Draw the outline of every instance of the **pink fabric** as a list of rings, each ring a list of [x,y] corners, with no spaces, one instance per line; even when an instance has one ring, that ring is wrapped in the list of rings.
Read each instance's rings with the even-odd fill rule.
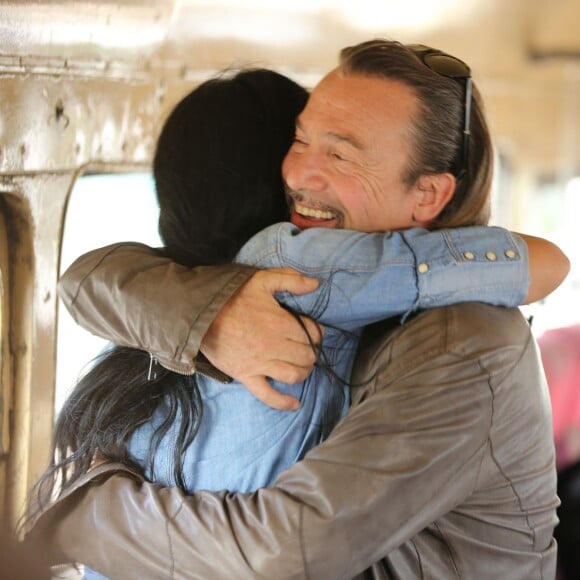
[[[538,340],[548,383],[552,405],[554,436],[556,442],[558,467],[562,467],[577,458],[577,439],[580,434],[580,324],[546,331]]]

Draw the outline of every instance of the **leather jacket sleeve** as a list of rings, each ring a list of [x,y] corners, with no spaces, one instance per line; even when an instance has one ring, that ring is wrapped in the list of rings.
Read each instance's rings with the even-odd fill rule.
[[[530,550],[528,541],[517,529],[522,519],[511,521],[515,503],[480,514],[475,506],[502,505],[500,493],[510,498],[516,490],[521,507],[534,512],[531,518],[538,557],[549,544],[555,519],[555,482],[548,405],[542,397],[537,354],[528,327],[519,312],[472,303],[424,312],[402,326],[385,330],[384,324],[362,344],[358,373],[352,378],[364,385],[355,390],[352,409],[327,440],[309,452],[306,458],[281,475],[273,487],[248,494],[198,492],[191,496],[130,477],[114,475],[99,483],[91,474],[42,517],[36,530],[50,545],[54,561],[75,560],[114,578],[174,577],[179,578],[350,578],[413,538],[451,512],[449,531],[459,522],[473,530],[474,540],[463,557],[466,562],[505,558],[505,553]],[[510,482],[494,483],[499,460],[507,480],[511,466],[517,466],[518,477]],[[499,547],[491,530],[504,530]],[[524,453],[534,465],[521,466]],[[119,466],[104,466],[99,475],[108,469],[118,472]],[[538,437],[536,427],[538,423],[547,425]],[[459,529],[460,542],[471,535]]]
[[[196,362],[201,341],[211,323],[221,308],[235,292],[256,270],[248,266],[237,264],[190,269],[170,261],[159,251],[139,243],[120,243],[89,252],[76,260],[59,280],[59,295],[76,322],[94,334],[116,343],[154,353],[161,364],[167,368],[183,374],[192,374],[203,365],[210,365],[205,361]],[[163,328],[171,329],[171,333],[159,331],[159,320],[163,320]]]

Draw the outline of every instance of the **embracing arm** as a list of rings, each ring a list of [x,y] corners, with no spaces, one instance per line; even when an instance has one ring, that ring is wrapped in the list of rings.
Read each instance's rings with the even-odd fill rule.
[[[264,403],[278,409],[295,409],[299,401],[273,389],[264,376],[265,372],[274,379],[289,383],[301,382],[309,375],[315,362],[315,357],[307,337],[293,316],[280,307],[274,296],[277,291],[308,292],[317,287],[318,283],[291,270],[262,272],[241,264],[229,264],[225,266],[187,268],[171,261],[159,251],[139,243],[119,243],[87,253],[73,263],[59,281],[59,295],[76,322],[94,334],[115,343],[151,352],[165,368],[187,375],[200,371],[226,383],[230,375],[241,381]],[[200,343],[211,323],[214,335],[219,331],[222,318],[212,323],[220,310],[228,321],[228,332],[233,342],[227,369],[218,370],[200,355]],[[259,334],[253,344],[255,350],[238,355],[248,341],[254,338],[256,325],[264,326],[269,332]],[[244,313],[253,312],[259,317],[249,321],[247,316],[228,317],[231,302]],[[317,336],[317,327],[312,321],[304,320],[310,336]],[[246,367],[238,372],[235,361],[245,362]],[[211,357],[211,335],[205,348]],[[240,300],[229,300],[240,292]],[[268,323],[272,320],[277,321],[274,328]],[[260,317],[268,322],[260,325]]]
[[[376,321],[417,310],[470,301],[478,301],[501,306],[514,307],[522,304],[529,286],[527,245],[519,236],[499,227],[477,227],[442,229],[433,231],[417,228],[383,234],[314,228],[302,231],[290,224],[284,223],[266,228],[246,244],[238,257],[239,261],[262,268],[274,267],[292,267],[309,276],[317,277],[322,284],[316,291],[298,296],[285,293],[277,297],[294,310],[310,316],[323,324],[346,330],[356,330]]]
[[[499,305],[514,305],[535,301],[549,294],[563,281],[569,270],[569,261],[558,247],[544,239],[514,234],[500,228],[458,228],[437,232],[418,230],[398,233],[398,244],[408,258],[393,259],[403,277],[397,280],[385,280],[388,270],[372,271],[388,253],[384,235],[366,236],[352,232],[326,232],[331,243],[330,249],[314,252],[308,247],[315,231],[304,231],[289,242],[281,237],[275,245],[277,251],[285,247],[284,265],[299,265],[307,274],[320,274],[321,264],[329,264],[336,277],[349,276],[352,284],[349,295],[341,295],[340,288],[333,296],[344,299],[344,308],[323,309],[320,319],[330,324],[349,325],[359,315],[359,320],[385,317],[390,313],[401,313],[414,308],[427,308],[471,300],[487,301]],[[259,306],[261,301],[271,298],[264,290],[265,283],[256,284],[251,281],[220,312],[203,339],[202,350],[215,365],[246,385],[246,376],[263,381],[262,388],[267,391],[267,383],[259,368],[272,369],[279,352],[275,318],[259,326],[253,323],[255,313],[245,305],[251,303]],[[316,312],[317,293],[285,297],[304,312]],[[366,265],[356,264],[355,271],[366,270],[366,276],[357,276],[344,269],[346,261],[356,262],[361,253],[352,243],[353,239],[361,246]],[[381,292],[381,284],[375,284],[374,303],[368,303],[368,276],[381,280],[387,290]],[[239,333],[229,331],[240,323],[253,329],[244,345],[239,341]],[[257,366],[256,351],[261,356],[272,353],[267,366]],[[531,280],[527,289],[527,259],[528,254]],[[259,352],[254,347],[254,341],[261,337]],[[354,299],[358,288],[361,300]],[[429,235],[430,243],[423,244]],[[235,359],[235,368],[229,368]],[[262,245],[258,244],[257,256]]]
[[[262,271],[252,276],[254,269],[239,264],[192,269],[176,265],[158,251],[141,244],[127,243],[96,250],[79,258],[63,275],[59,284],[60,295],[75,320],[90,332],[119,344],[135,347],[153,353],[164,366],[189,374],[194,373],[200,348],[214,366],[252,388],[258,398],[278,408],[294,408],[296,401],[289,398],[278,399],[266,380],[265,375],[289,384],[300,381],[308,375],[314,361],[308,342],[292,316],[278,305],[273,296],[276,291],[289,290],[296,294],[313,290],[315,282],[297,274]],[[440,245],[441,254],[448,257],[437,268],[428,270],[427,275],[418,275],[420,298],[416,306],[425,307],[467,299],[458,286],[450,286],[445,264],[462,264],[464,272],[476,272],[479,277],[471,281],[469,290],[481,293],[477,286],[482,280],[481,257],[471,265],[462,260],[461,243]],[[536,300],[553,290],[564,279],[570,265],[557,247],[540,238],[529,238],[531,284],[526,301]],[[521,256],[510,264],[501,253],[504,281],[509,268],[522,268]],[[401,311],[407,311],[415,302],[416,288],[397,297],[408,301]],[[414,248],[417,263],[431,262],[419,243]],[[308,329],[312,336],[317,335],[313,324]],[[415,279],[414,269],[409,275]]]
[[[201,341],[213,321],[228,301],[248,294],[239,289],[255,273],[255,269],[241,264],[191,269],[175,264],[158,251],[139,243],[123,243],[95,250],[78,258],[59,281],[60,296],[76,322],[91,332],[116,343],[150,351],[169,367],[188,374],[193,372]],[[408,310],[413,304],[419,307],[433,307],[453,302],[487,298],[491,303],[513,305],[520,303],[516,293],[523,292],[525,283],[525,245],[500,228],[459,228],[446,233],[415,230],[398,233],[392,243],[384,243],[385,235],[364,235],[346,231],[322,232],[333,237],[330,251],[328,244],[312,254],[314,262],[306,265],[305,273],[321,274],[320,262],[326,262],[339,276],[349,276],[351,280],[361,288],[378,267],[397,269],[405,275],[394,284],[392,275],[387,289],[383,293],[382,318]],[[528,247],[531,284],[524,303],[540,299],[555,289],[568,273],[570,263],[558,247],[540,238],[521,235]],[[283,280],[278,272],[271,277],[262,271],[260,284],[254,284],[247,290],[262,295],[251,305],[271,306],[267,315],[272,317],[281,335],[294,323],[286,312],[273,304],[272,292],[289,289],[293,294],[312,291],[317,284],[301,276],[294,277],[286,270]],[[289,265],[301,253],[307,256],[312,233],[304,232],[286,243],[286,253],[279,265]],[[488,260],[485,254],[492,248],[498,262]],[[386,285],[385,272],[377,272],[380,284]],[[298,298],[308,305],[316,296]],[[513,293],[501,302],[499,292]],[[419,264],[427,264],[427,271],[415,270]],[[405,292],[395,292],[399,284],[404,284]],[[247,316],[255,314],[254,309],[246,309]],[[352,318],[352,312],[337,310]],[[465,254],[475,256],[472,260],[465,259]],[[477,237],[488,230],[488,237]],[[345,270],[350,263],[353,272]],[[305,265],[304,259],[294,263]]]

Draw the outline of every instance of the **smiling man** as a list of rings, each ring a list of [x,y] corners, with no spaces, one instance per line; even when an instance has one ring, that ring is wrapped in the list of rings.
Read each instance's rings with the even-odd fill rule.
[[[325,442],[280,476],[273,487],[246,494],[199,492],[188,497],[178,490],[158,488],[119,464],[99,466],[45,515],[38,528],[53,548],[53,559],[82,561],[113,577],[246,578],[430,578],[554,578],[555,570],[556,483],[549,403],[538,353],[528,325],[518,310],[466,303],[416,313],[403,324],[391,319],[366,330],[354,369],[352,407]],[[487,221],[493,154],[480,99],[464,63],[438,51],[377,40],[343,50],[339,67],[320,82],[298,120],[296,139],[283,165],[293,223],[302,228],[317,226],[373,232],[422,226],[431,228],[483,224]],[[291,383],[308,371],[310,363],[300,333],[278,344],[280,312],[272,305],[272,290],[288,288],[284,280],[268,278],[266,272],[232,283],[233,266],[204,284],[203,302],[192,315],[197,343],[214,366],[266,392],[265,374]],[[502,257],[490,252],[480,256],[465,252],[461,260],[498,260]],[[294,291],[302,282],[289,275]],[[293,344],[297,359],[285,354]],[[173,332],[162,320],[153,324]]]
[[[411,226],[428,224],[440,210],[452,192],[452,175],[444,179],[447,191],[435,191],[430,213],[413,218],[417,203],[424,195],[416,189],[420,184],[403,183],[406,165],[412,146],[411,121],[419,104],[412,97],[412,89],[399,81],[364,77],[346,77],[337,70],[323,79],[313,92],[306,108],[297,121],[296,139],[283,164],[283,174],[288,187],[288,196],[291,202],[291,221],[300,228],[319,227],[343,228],[369,232],[403,229]],[[378,124],[388,126],[390,130],[377,134],[372,128]]]

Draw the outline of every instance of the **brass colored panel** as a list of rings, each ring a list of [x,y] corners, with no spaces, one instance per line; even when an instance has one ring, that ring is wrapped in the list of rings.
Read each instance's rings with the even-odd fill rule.
[[[7,233],[3,201],[0,197],[0,522],[6,521],[5,515],[6,507],[2,501],[6,495],[7,457],[10,450],[10,413],[12,406],[12,394],[13,384],[11,368],[11,358],[9,346],[10,313],[9,302],[9,274],[10,276],[8,247],[9,242]]]
[[[9,193],[4,196],[10,249],[10,321],[9,337],[12,363],[13,401],[10,424],[11,432],[10,452],[7,457],[5,501],[5,521],[15,524],[22,512],[28,491],[48,464],[54,412],[56,315],[57,301],[56,289],[61,232],[66,200],[76,173],[62,174],[40,174],[3,180]]]
[[[11,360],[9,346],[10,311],[9,304],[9,244],[2,204],[0,206],[0,455],[8,454],[10,447],[9,414],[12,403],[12,385]]]

